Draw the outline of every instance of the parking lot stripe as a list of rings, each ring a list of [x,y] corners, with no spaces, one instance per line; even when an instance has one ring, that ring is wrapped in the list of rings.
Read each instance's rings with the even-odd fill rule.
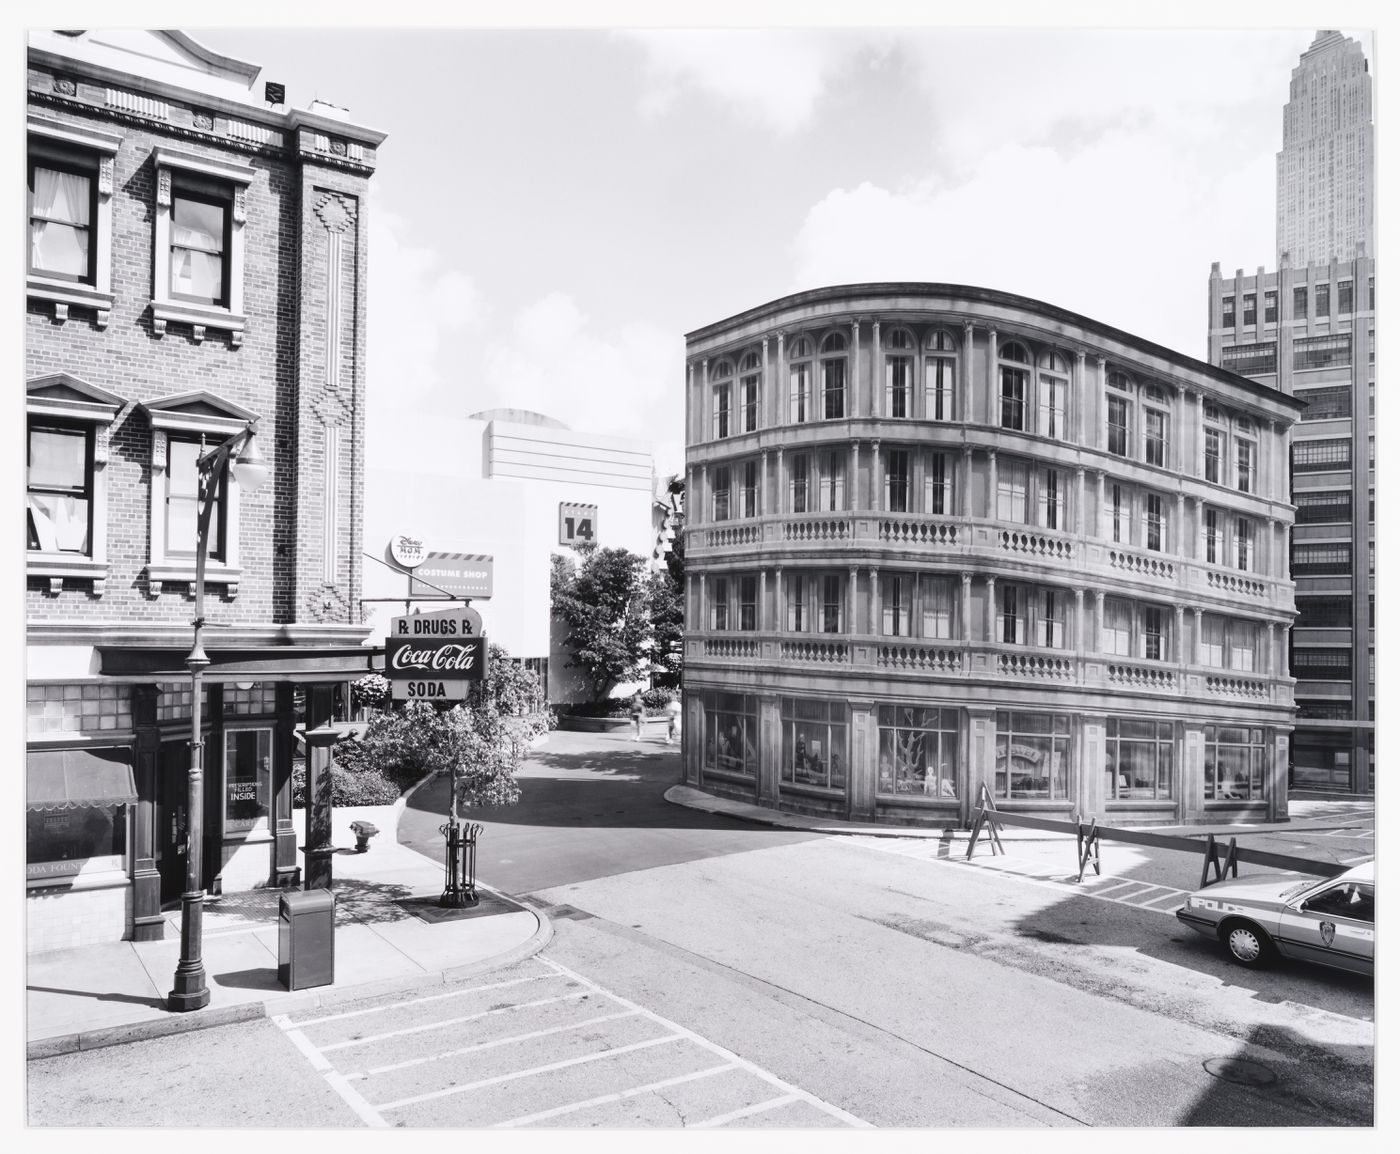
[[[746,1107],[740,1108],[691,1125],[691,1128],[701,1129],[719,1127],[737,1119],[757,1114],[801,1099],[797,1093],[789,1093]]]
[[[357,1080],[414,1066],[442,1060],[517,1042],[539,1038],[633,1015],[635,1011],[626,1010],[616,1013],[598,1016],[560,1026],[500,1038],[423,1057],[371,1068],[366,1071],[346,1074],[347,1080]]]
[[[381,1114],[350,1085],[300,1029],[292,1026],[288,1015],[276,1015],[273,1021],[325,1079],[327,1083],[365,1124],[373,1128],[387,1128],[388,1124]]]
[[[586,997],[587,991],[578,991],[559,996],[506,1006],[452,1018],[438,1019],[431,1022],[377,1034],[363,1036],[322,1046],[322,1050],[328,1052],[353,1046],[358,1046],[391,1038],[420,1033],[477,1020],[488,1017]]]
[[[439,1099],[481,1088],[597,1061],[610,1057],[655,1046],[685,1040],[679,1033],[650,1039],[557,1062],[508,1073],[466,1084],[454,1086],[381,1104],[377,1107],[381,1111],[399,1109],[412,1104]]]
[[[737,1068],[731,1064],[727,1063],[705,1069],[645,1084],[614,1093],[608,1094],[493,1124],[491,1128],[502,1129],[523,1126],[600,1105],[604,1105],[658,1090],[716,1075]]]
[[[552,976],[549,972],[490,984],[455,989],[442,993],[385,1003],[377,1006],[307,1019],[294,1023],[299,1028],[304,1029],[313,1025],[381,1012],[406,1006],[426,1003],[488,990],[500,989],[543,979]]]

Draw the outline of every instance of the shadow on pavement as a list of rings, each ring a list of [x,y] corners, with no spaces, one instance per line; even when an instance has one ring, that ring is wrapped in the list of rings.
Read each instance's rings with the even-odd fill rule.
[[[134,995],[115,993],[103,993],[71,988],[42,986],[28,983],[25,989],[30,993],[46,993],[87,998],[95,1001],[125,1003],[163,1009],[166,1004],[166,999],[159,997],[145,997]]]

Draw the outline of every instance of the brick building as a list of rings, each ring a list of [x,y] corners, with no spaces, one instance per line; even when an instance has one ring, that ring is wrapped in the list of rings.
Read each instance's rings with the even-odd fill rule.
[[[292,827],[291,779],[299,729],[329,720],[337,686],[368,668],[360,615],[366,286],[366,192],[384,134],[354,125],[333,105],[286,111],[255,90],[259,67],[218,55],[181,32],[33,32],[28,43],[27,478],[27,823],[28,947],[33,951],[99,940],[162,937],[162,907],[183,889],[190,699],[185,657],[191,646],[198,455],[253,423],[270,478],[253,494],[227,481],[211,522],[206,605],[204,881],[209,892],[298,881],[298,838]]]
[[[1286,663],[1294,606],[1286,552],[1291,524],[1286,438],[1302,404],[1275,390],[1050,304],[988,289],[946,284],[880,283],[814,289],[762,305],[687,334],[687,504],[684,758],[688,783],[783,810],[884,822],[943,826],[965,824],[985,787],[1002,808],[1066,817],[1075,811],[1114,824],[1287,819],[1287,740],[1293,724],[1293,685]]]

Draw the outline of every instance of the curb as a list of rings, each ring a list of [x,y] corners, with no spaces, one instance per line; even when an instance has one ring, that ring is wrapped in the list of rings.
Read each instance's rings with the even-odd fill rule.
[[[477,886],[537,917],[537,931],[522,944],[482,960],[419,975],[373,980],[341,988],[325,987],[290,994],[273,1005],[266,1001],[252,1001],[238,1005],[128,1024],[48,1037],[27,1042],[26,1061],[91,1050],[323,1008],[383,995],[413,993],[459,982],[524,960],[542,950],[553,937],[552,923],[541,910],[522,904],[479,882]]]

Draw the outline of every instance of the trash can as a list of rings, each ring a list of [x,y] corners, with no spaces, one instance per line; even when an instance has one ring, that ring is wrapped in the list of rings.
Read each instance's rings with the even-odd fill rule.
[[[334,924],[335,896],[326,888],[307,891],[295,891],[282,894],[279,903],[278,979],[289,991],[330,984],[334,981]]]

